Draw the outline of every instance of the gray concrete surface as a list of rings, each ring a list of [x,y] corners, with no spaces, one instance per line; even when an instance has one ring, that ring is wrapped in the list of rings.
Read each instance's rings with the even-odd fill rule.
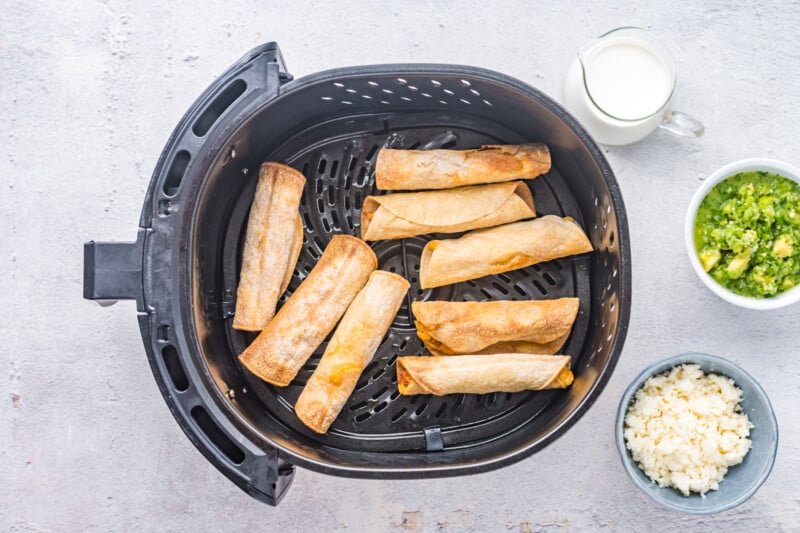
[[[800,419],[797,415],[800,343],[799,306],[765,314],[738,309],[712,296],[695,277],[686,259],[682,233],[684,212],[700,178],[727,162],[749,156],[769,156],[800,164],[800,3],[717,1],[678,7],[675,2],[545,2],[347,2],[161,2],[3,2],[0,12],[0,263],[3,274],[0,310],[0,529],[10,531],[495,531],[680,530],[797,531],[800,523]],[[658,132],[639,144],[605,150],[623,190],[631,223],[634,273],[633,315],[623,357],[601,399],[574,428],[549,448],[520,463],[496,472],[456,479],[413,481],[356,481],[301,471],[282,505],[271,509],[247,497],[213,469],[184,437],[158,393],[145,359],[131,301],[104,309],[82,299],[82,243],[87,240],[133,239],[143,195],[162,145],[186,107],[228,64],[258,42],[278,40],[293,74],[302,75],[335,66],[385,62],[426,61],[483,65],[525,80],[559,98],[564,71],[581,43],[611,28],[631,24],[653,28],[667,41],[676,58],[680,77],[675,106],[704,120],[708,134],[697,142]],[[782,433],[775,472],[754,498],[733,511],[699,519],[655,506],[627,480],[616,455],[611,424],[623,388],[649,362],[689,349],[724,355],[745,366],[763,385],[773,401]]]

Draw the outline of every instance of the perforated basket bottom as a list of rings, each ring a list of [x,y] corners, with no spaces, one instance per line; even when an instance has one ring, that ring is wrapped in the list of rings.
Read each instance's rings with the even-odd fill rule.
[[[371,243],[379,260],[379,268],[404,275],[412,283],[408,295],[371,363],[367,366],[347,404],[326,435],[319,436],[303,426],[292,412],[294,403],[318,363],[327,343],[321,345],[287,388],[269,386],[240,367],[249,387],[243,393],[256,395],[273,417],[295,430],[326,445],[353,451],[393,452],[423,450],[439,438],[430,439],[431,432],[440,433],[445,448],[468,447],[500,437],[539,414],[551,401],[568,391],[546,391],[476,395],[460,394],[439,397],[427,395],[404,397],[398,393],[395,362],[399,355],[429,354],[416,335],[410,305],[413,300],[442,300],[465,301],[544,299],[580,296],[580,312],[563,353],[574,355],[573,368],[577,367],[589,324],[590,267],[587,257],[565,258],[498,275],[433,289],[421,290],[418,278],[420,253],[428,239],[454,237],[441,235]],[[303,247],[293,279],[281,302],[285,301],[314,266],[332,235],[342,233],[360,236],[360,208],[365,196],[377,193],[374,184],[374,162],[380,147],[411,148],[472,148],[480,145],[531,142],[497,124],[472,117],[447,117],[408,113],[344,119],[316,127],[294,138],[264,159],[285,162],[303,172],[307,181],[300,207],[305,232]],[[581,214],[556,167],[546,175],[529,181],[538,215],[552,214],[570,216],[582,223]],[[246,218],[255,184],[242,195],[229,220],[233,230],[224,250],[226,294],[235,294]],[[240,354],[256,336],[232,329],[228,320],[228,337],[232,354]]]

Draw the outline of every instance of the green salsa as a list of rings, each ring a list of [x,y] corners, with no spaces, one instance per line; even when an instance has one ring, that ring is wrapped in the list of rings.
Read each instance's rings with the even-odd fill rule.
[[[695,219],[694,232],[695,247],[702,266],[719,284],[737,294],[757,298],[773,296],[800,284],[800,185],[796,182],[775,174],[758,171],[737,173],[715,185],[701,202]]]

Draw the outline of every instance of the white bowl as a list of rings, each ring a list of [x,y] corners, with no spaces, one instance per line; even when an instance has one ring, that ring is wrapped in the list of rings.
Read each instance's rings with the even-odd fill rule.
[[[685,241],[691,264],[698,276],[709,289],[720,297],[729,302],[745,308],[760,310],[776,309],[790,305],[800,301],[800,285],[777,295],[761,299],[743,296],[734,293],[723,287],[703,269],[695,249],[694,236],[694,222],[700,204],[710,190],[721,181],[740,172],[753,171],[765,171],[783,176],[800,184],[800,169],[784,162],[763,158],[752,158],[731,163],[721,168],[705,179],[694,195],[688,209],[685,224]]]

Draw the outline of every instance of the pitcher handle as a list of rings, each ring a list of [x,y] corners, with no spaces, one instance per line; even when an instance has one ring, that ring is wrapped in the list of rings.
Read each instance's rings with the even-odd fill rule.
[[[691,137],[701,137],[704,133],[705,129],[702,123],[696,119],[682,112],[667,110],[658,126],[677,135]]]

